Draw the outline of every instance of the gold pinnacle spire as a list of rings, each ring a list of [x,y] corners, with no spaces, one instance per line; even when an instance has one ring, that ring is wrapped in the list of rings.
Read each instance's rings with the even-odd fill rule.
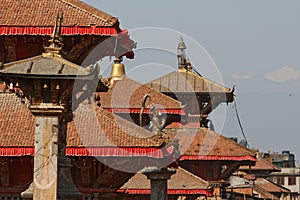
[[[178,47],[178,55],[177,53],[178,61],[178,69],[185,69],[186,67],[186,56],[185,49],[186,51],[186,46],[183,40],[182,36],[181,35],[179,40]]]
[[[63,40],[61,34],[61,26],[63,18],[63,13],[61,12],[59,12],[57,16],[53,32],[49,41],[50,45],[48,47],[44,47],[46,54],[47,55],[51,55],[55,54],[60,55],[60,53],[64,44],[63,45]]]
[[[178,45],[178,49],[181,50],[187,49],[186,48],[186,46],[183,40],[183,38],[181,35],[180,38]]]

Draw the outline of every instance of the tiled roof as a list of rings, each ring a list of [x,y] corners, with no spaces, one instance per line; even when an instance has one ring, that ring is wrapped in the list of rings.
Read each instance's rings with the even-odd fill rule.
[[[209,193],[208,183],[204,180],[197,176],[189,172],[184,169],[179,167],[174,175],[171,176],[171,179],[168,180],[168,192],[169,194],[174,192],[178,192],[175,194],[192,194],[188,191],[190,190],[201,190],[199,189],[205,190]],[[140,192],[135,192],[142,194],[144,189],[144,193],[147,193],[147,189],[148,191],[150,187],[150,180],[147,179],[146,175],[139,173],[137,173],[126,183],[119,189],[124,190],[127,192],[140,190]]]
[[[246,179],[251,180],[255,180],[256,178],[257,177],[253,174],[245,174],[247,173],[243,174],[243,178]]]
[[[21,103],[21,99],[14,94],[4,94],[0,94],[0,132],[1,130],[0,138],[0,147],[7,147],[11,146],[16,147],[32,147],[34,143],[34,118],[27,106]]]
[[[279,198],[278,198],[263,188],[257,185],[254,185],[253,189],[254,191],[254,193],[258,193],[258,197],[261,199],[266,199],[275,200],[279,200]]]
[[[89,75],[94,71],[90,68],[84,68],[69,61],[59,56],[47,56],[41,55],[22,60],[12,62],[4,64],[4,68],[0,70],[0,74],[4,74],[3,75],[12,73],[15,74],[38,75],[42,75],[61,76],[65,77],[66,76],[71,76],[76,77]]]
[[[64,16],[63,21],[63,26],[83,26],[87,27],[92,26],[118,26],[118,19],[107,14],[93,7],[78,0],[24,0],[20,1],[12,0],[1,0],[0,15],[0,26],[25,26],[32,27],[30,26],[46,27],[50,26],[53,27],[55,19],[59,11],[62,11]]]
[[[255,199],[273,200],[279,200],[279,198],[278,198],[269,191],[265,190],[265,188],[258,186],[260,185],[254,184],[244,184],[246,185],[241,185],[229,187],[227,190],[227,192],[231,192],[233,190],[234,194],[235,192],[234,196],[241,195],[243,195],[244,196],[245,194],[250,196],[253,197],[255,196],[257,198]]]
[[[257,185],[267,191],[271,193],[289,193],[290,191],[290,190],[281,186],[277,185],[266,179],[262,178],[257,178],[256,182],[255,180],[255,185]]]
[[[243,186],[233,187],[227,188],[226,191],[229,192],[233,191],[234,192],[234,196],[237,196],[243,194],[243,195],[252,196],[252,186],[246,185],[241,185]]]
[[[100,108],[96,108],[96,111],[88,106],[80,105],[76,111],[74,120],[68,124],[67,134],[68,134],[67,142],[68,146],[78,147],[82,146],[93,147],[97,147],[101,146],[106,147],[114,146],[119,147],[157,147],[161,145],[163,141],[154,135],[150,132],[141,127],[134,124],[118,116],[111,113]]]
[[[179,147],[181,154],[181,160],[189,160],[204,159],[211,160],[209,159],[222,160],[226,159],[237,160],[248,160],[255,161],[255,153],[252,151],[221,135],[213,131],[206,128],[194,129],[191,128],[187,129],[165,129],[171,139],[178,139],[179,143]]]
[[[80,105],[75,114],[74,120],[67,125],[67,146],[70,147],[160,147],[164,140],[152,135],[152,133],[120,117],[114,115],[100,108],[92,109],[86,105]],[[2,93],[0,96],[0,147],[34,147],[34,118],[27,106],[21,103],[21,99],[14,94]]]
[[[227,192],[229,193],[233,191],[234,192],[234,196],[242,195],[244,198],[246,194],[252,197],[256,197],[255,199],[273,200],[279,200],[279,198],[278,198],[263,188],[255,184],[242,184],[244,185],[230,186],[227,188]]]
[[[161,107],[165,109],[181,109],[181,105],[180,102],[173,99],[148,87],[129,78],[124,78],[123,80],[115,82],[111,89],[106,92],[99,93],[100,97],[101,106],[104,108],[136,108],[141,109],[143,96],[149,93],[151,98],[147,98],[146,106],[149,106],[149,99],[160,108]]]
[[[253,167],[252,165],[250,169],[251,171],[260,170],[272,172],[280,172],[281,170],[280,168],[270,162],[265,159],[258,159]],[[246,170],[249,171],[249,167],[247,166],[242,166],[238,169],[244,171]]]
[[[178,93],[182,92],[211,93],[230,93],[230,89],[223,86],[207,79],[203,77],[188,71],[185,69],[180,69],[178,70],[170,73],[166,75],[152,81],[146,84],[148,86],[159,92],[167,92],[165,93],[171,92]]]
[[[161,145],[163,141],[152,136],[152,133],[120,117],[114,115],[98,107],[96,111],[84,105],[80,105],[75,113],[75,117],[73,121],[68,124],[67,135],[67,143],[68,147],[109,147],[113,146],[122,147],[157,147]],[[239,145],[233,141],[213,131],[202,128],[200,129],[165,129],[171,139],[178,139],[182,155],[181,159],[238,159],[254,160],[255,153]],[[0,143],[0,147],[33,147],[34,141],[34,118],[29,110],[15,94],[0,94],[0,128],[1,126]]]

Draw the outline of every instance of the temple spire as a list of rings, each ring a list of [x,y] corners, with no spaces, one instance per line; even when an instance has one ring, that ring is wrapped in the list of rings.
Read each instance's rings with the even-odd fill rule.
[[[182,36],[181,35],[179,40],[178,47],[178,69],[184,69],[186,66],[186,54],[185,52],[186,46],[183,40]]]
[[[61,26],[63,18],[63,13],[61,12],[59,12],[56,19],[54,28],[53,32],[49,41],[50,45],[48,47],[44,47],[47,56],[48,55],[55,54],[60,55],[60,53],[64,44],[63,45],[63,40],[61,34]]]

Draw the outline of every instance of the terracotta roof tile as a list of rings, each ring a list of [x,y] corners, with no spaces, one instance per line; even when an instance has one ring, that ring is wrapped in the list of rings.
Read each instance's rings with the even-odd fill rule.
[[[271,182],[271,181],[268,180],[263,178],[257,178],[256,182],[255,180],[255,185],[257,185],[267,191],[271,193],[288,193],[291,191],[288,189],[283,187]]]
[[[68,124],[67,134],[68,134],[67,142],[68,146],[72,146],[79,147],[77,146],[96,147],[108,147],[112,146],[123,147],[157,147],[161,145],[163,141],[154,135],[150,132],[141,127],[134,124],[118,116],[111,113],[100,108],[94,109],[84,105],[80,105],[76,111],[74,120]]]
[[[280,172],[281,170],[280,168],[270,162],[265,159],[258,159],[253,167],[252,165],[250,169],[252,171],[253,169],[253,171],[257,170],[261,170],[273,172]],[[242,166],[238,169],[243,171],[245,170],[249,171],[249,167],[247,166]]]
[[[0,138],[0,146],[5,147],[9,146],[18,147],[22,146],[23,147],[32,147],[34,143],[34,118],[27,106],[21,103],[21,99],[14,94],[4,93],[6,94],[0,94],[0,132],[1,130]]]
[[[67,125],[67,146],[70,147],[127,147],[159,147],[163,142],[159,137],[151,135],[152,133],[120,117],[114,115],[100,108],[92,109],[85,105],[80,105],[75,114],[74,120]],[[34,147],[34,118],[26,104],[25,105],[21,103],[21,99],[14,94],[2,93],[0,96],[0,147]]]
[[[208,189],[208,182],[207,182],[199,177],[189,172],[184,169],[179,167],[174,175],[172,175],[170,180],[168,180],[168,189],[171,190],[183,190],[202,189]],[[149,189],[150,187],[150,180],[148,180],[146,175],[139,173],[137,173],[126,183],[120,188],[123,189]]]
[[[243,195],[245,194],[250,196],[251,194],[251,197],[253,192],[252,189],[252,185],[241,185],[243,186],[238,185],[240,186],[235,187],[237,186],[232,186],[232,187],[225,189],[228,191],[226,192],[231,192],[233,189],[233,192],[236,194],[234,195],[239,194],[243,194]]]
[[[241,146],[235,142],[230,139],[223,136],[219,134],[214,131],[204,128],[192,129],[191,128],[187,129],[183,129],[179,128],[180,129],[164,129],[172,140],[174,138],[179,140],[179,148],[182,155],[180,159],[184,159],[184,157],[204,157],[205,160],[205,156],[218,157],[224,157],[222,158],[231,157],[249,157],[250,160],[255,160],[255,153],[247,148]]]
[[[245,174],[244,173],[243,178],[250,180],[255,180],[256,178],[257,177],[253,174]]]
[[[255,193],[258,193],[259,198],[263,199],[278,200],[280,199],[278,198],[263,188],[257,185],[254,185],[253,189]]]
[[[12,0],[1,0],[0,15],[0,26],[37,26],[41,27],[53,26],[56,16],[59,11],[63,11],[64,15],[63,26],[86,26],[88,27],[92,25],[97,26],[118,26],[118,19],[107,14],[93,7],[78,0],[24,0],[20,1]]]
[[[245,185],[241,185],[229,187],[229,189],[227,189],[227,192],[231,192],[231,189],[233,189],[233,192],[236,194],[234,195],[239,194],[244,196],[245,194],[248,195],[253,196],[251,197],[256,197],[256,199],[263,199],[268,200],[266,199],[273,200],[279,200],[279,198],[278,198],[274,195],[268,191],[256,184],[247,184]]]
[[[111,89],[108,90],[108,92],[103,92],[99,93],[100,97],[101,106],[104,108],[142,108],[142,100],[144,95],[150,92],[151,100],[152,102],[160,107],[167,109],[181,109],[181,105],[180,102],[173,99],[148,87],[129,78],[124,79],[116,82]],[[146,106],[149,105],[149,97],[146,102]]]

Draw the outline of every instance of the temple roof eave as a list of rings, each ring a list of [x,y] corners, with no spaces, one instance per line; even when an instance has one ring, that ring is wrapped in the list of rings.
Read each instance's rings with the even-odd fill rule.
[[[210,96],[214,96],[226,95],[226,101],[230,102],[233,101],[233,91],[228,88],[203,77],[188,71],[185,69],[180,69],[177,71],[172,72],[154,80],[146,84],[145,85],[155,90],[166,94],[187,95],[191,95],[206,96],[210,99]]]
[[[36,56],[31,58],[4,64],[1,66],[0,75],[1,76],[19,77],[26,78],[24,77],[31,78],[37,78],[58,79],[64,79],[73,77],[74,79],[79,78],[79,79],[93,75],[99,72],[92,66],[84,68],[69,61],[63,58],[59,55],[50,55],[42,54],[44,55]]]

